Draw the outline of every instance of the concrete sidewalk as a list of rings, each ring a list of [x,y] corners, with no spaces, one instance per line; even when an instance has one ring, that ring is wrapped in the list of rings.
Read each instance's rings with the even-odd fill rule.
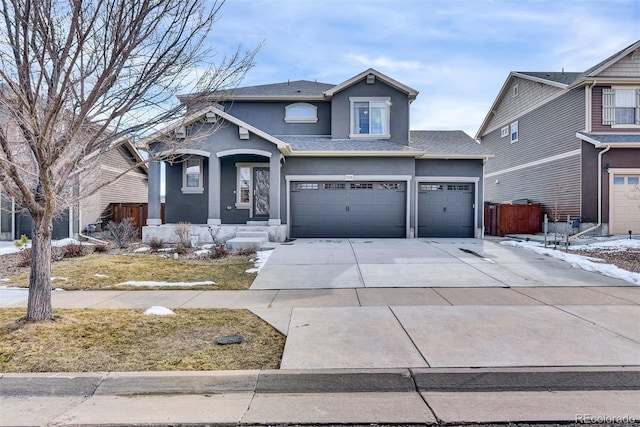
[[[195,372],[84,374],[6,374],[0,377],[0,425],[175,425],[179,424],[202,425],[230,423],[243,425],[262,424],[391,423],[414,424],[519,422],[575,422],[588,417],[598,416],[611,422],[640,420],[640,368],[607,369],[562,369],[442,370],[436,369]]]

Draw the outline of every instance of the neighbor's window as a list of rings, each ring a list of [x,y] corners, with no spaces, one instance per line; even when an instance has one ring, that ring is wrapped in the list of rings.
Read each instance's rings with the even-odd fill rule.
[[[519,137],[519,128],[518,121],[511,123],[510,128],[510,133],[511,137],[510,139],[512,143],[518,141]]]
[[[603,105],[602,120],[604,125],[640,125],[640,89],[632,88],[619,89],[617,88],[605,88],[603,91]]]
[[[317,106],[307,103],[296,103],[285,106],[285,122],[290,123],[317,123],[318,120],[317,115]]]
[[[368,136],[390,138],[390,98],[350,98],[351,108],[351,128],[350,137],[359,137]]]
[[[182,193],[201,193],[204,191],[203,184],[203,167],[202,158],[195,157],[186,159],[183,163],[183,180]]]

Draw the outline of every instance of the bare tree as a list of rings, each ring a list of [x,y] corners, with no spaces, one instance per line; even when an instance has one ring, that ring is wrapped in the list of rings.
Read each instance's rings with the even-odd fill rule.
[[[244,51],[239,47],[233,56],[213,61],[214,56],[207,44],[207,38],[224,1],[204,2],[200,0],[3,0],[0,25],[0,182],[4,189],[32,218],[32,252],[27,319],[33,322],[52,318],[50,263],[53,218],[79,198],[89,195],[108,183],[97,179],[93,188],[83,187],[82,194],[78,194],[78,178],[92,171],[101,155],[118,147],[126,141],[134,141],[163,124],[182,116],[188,107],[174,98],[177,93],[187,91],[206,94],[219,89],[234,87],[251,67],[257,50]],[[188,97],[189,102],[198,102],[198,96]]]

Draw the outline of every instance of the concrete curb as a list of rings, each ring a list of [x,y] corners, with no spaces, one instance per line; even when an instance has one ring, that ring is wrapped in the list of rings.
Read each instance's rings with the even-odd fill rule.
[[[364,392],[482,392],[501,391],[543,391],[640,390],[640,367],[574,367],[570,368],[466,368],[446,369],[442,368],[331,370],[288,370],[181,372],[79,373],[3,374],[0,378],[0,396],[111,396],[193,394],[213,394],[250,392],[266,394],[283,393],[341,393]]]

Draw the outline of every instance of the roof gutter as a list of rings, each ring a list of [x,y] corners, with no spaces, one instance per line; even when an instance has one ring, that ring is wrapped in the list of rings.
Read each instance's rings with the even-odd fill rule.
[[[602,226],[602,195],[603,191],[602,186],[602,162],[603,154],[611,149],[611,145],[606,145],[605,149],[599,152],[598,157],[598,222],[595,226],[574,235],[569,238],[574,239],[585,234],[595,230]]]

